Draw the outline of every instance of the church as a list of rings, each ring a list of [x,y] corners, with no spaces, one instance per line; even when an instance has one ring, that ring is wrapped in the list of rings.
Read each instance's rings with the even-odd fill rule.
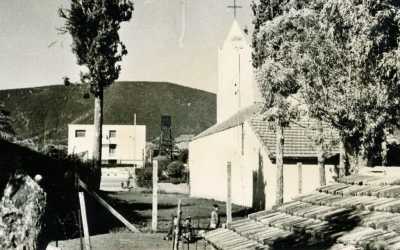
[[[229,32],[218,53],[218,79],[217,102],[217,123],[193,138],[189,145],[190,193],[191,197],[196,197],[226,201],[227,193],[227,163],[231,163],[231,195],[232,203],[261,210],[270,208],[275,204],[276,186],[275,143],[276,139],[274,131],[269,128],[261,113],[263,105],[261,94],[255,81],[251,58],[251,49],[248,35],[243,31],[238,22],[234,20]],[[311,139],[313,122],[308,120],[301,120],[284,129],[285,142],[284,147],[284,202],[289,201],[294,197],[302,193],[310,192],[319,186],[319,174],[316,150]],[[326,166],[326,179],[328,184],[333,181],[334,167],[337,163],[337,157],[329,159]]]

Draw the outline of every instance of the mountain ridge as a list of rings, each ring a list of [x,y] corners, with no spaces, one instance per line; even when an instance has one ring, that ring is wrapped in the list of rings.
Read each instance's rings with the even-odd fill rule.
[[[104,90],[104,124],[133,124],[134,113],[137,117],[137,124],[146,125],[147,129],[147,140],[149,141],[159,136],[161,115],[168,114],[172,116],[172,130],[174,137],[184,134],[197,134],[216,123],[216,95],[210,92],[168,82],[130,81],[118,81]],[[93,97],[83,98],[88,91],[88,85],[77,84],[68,86],[60,85],[52,85],[29,88],[24,88],[0,90],[0,104],[3,104],[6,110],[10,111],[13,124],[18,136],[24,139],[31,138],[38,144],[67,144],[67,124],[72,123],[93,123]]]

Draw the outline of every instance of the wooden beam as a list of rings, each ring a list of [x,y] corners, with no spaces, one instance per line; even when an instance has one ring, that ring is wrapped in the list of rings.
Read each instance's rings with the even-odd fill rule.
[[[79,198],[81,214],[83,228],[84,234],[85,244],[85,248],[86,250],[90,250],[91,249],[90,240],[89,228],[88,227],[86,210],[84,194],[83,192],[79,192]]]
[[[158,216],[158,160],[153,160],[153,180],[152,178],[153,183],[153,187],[152,194],[153,192],[152,201],[152,230],[153,232],[157,232]]]
[[[113,208],[103,199],[96,193],[88,189],[87,185],[81,180],[79,178],[79,185],[87,192],[98,202],[105,208],[113,215],[119,220],[129,229],[133,232],[138,233],[140,233],[140,231],[128,221],[119,213]]]
[[[179,198],[178,202],[177,213],[177,224],[175,229],[174,232],[175,233],[173,245],[173,250],[179,250],[179,241],[180,229],[181,211],[181,201]]]

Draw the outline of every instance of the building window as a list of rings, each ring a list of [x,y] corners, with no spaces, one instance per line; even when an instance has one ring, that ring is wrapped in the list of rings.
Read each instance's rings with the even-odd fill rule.
[[[84,130],[75,130],[75,137],[85,137],[86,135],[86,131]]]
[[[109,133],[109,138],[115,138],[116,136],[116,130],[110,130]]]
[[[115,154],[116,150],[116,144],[110,144],[109,147],[109,155],[111,156]]]
[[[109,161],[108,159],[108,164],[111,165],[116,165],[117,164],[117,160],[115,159],[110,159]]]

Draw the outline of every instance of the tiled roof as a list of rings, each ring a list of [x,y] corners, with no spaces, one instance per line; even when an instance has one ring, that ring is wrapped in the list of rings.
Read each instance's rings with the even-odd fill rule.
[[[225,229],[217,229],[206,234],[204,238],[218,249],[303,249],[307,246],[321,246],[317,249],[379,249],[396,250],[400,249],[400,189],[399,180],[392,177],[364,176],[351,176],[340,180],[344,183],[338,183],[319,188],[316,192],[298,197],[291,201],[271,210],[250,214],[248,218],[235,221]]]
[[[275,132],[269,127],[268,122],[264,120],[261,112],[263,107],[260,102],[242,110],[235,114],[225,121],[217,124],[211,127],[195,137],[194,140],[214,134],[240,125],[246,121],[248,121],[256,134],[269,151],[271,158],[275,157],[275,149],[276,141]],[[292,122],[289,127],[284,129],[285,144],[284,145],[284,157],[298,158],[307,157],[316,157],[317,153],[316,149],[312,140],[312,136],[315,134],[316,122],[311,120],[302,120],[300,121]],[[324,125],[324,132],[331,141],[338,138],[337,133],[326,125]],[[332,154],[337,153],[338,151],[338,145],[332,147]]]
[[[317,153],[317,150],[313,141],[313,136],[317,133],[316,130],[317,125],[315,120],[302,120],[293,122],[286,128],[284,128],[284,157],[316,157]],[[250,123],[252,127],[263,143],[268,149],[272,157],[275,157],[276,139],[276,133],[268,127],[268,125],[261,115],[256,115],[251,118]],[[325,125],[324,124],[323,130],[326,138],[332,141],[337,140],[338,136],[337,132]],[[332,154],[339,152],[337,144],[332,146]]]

